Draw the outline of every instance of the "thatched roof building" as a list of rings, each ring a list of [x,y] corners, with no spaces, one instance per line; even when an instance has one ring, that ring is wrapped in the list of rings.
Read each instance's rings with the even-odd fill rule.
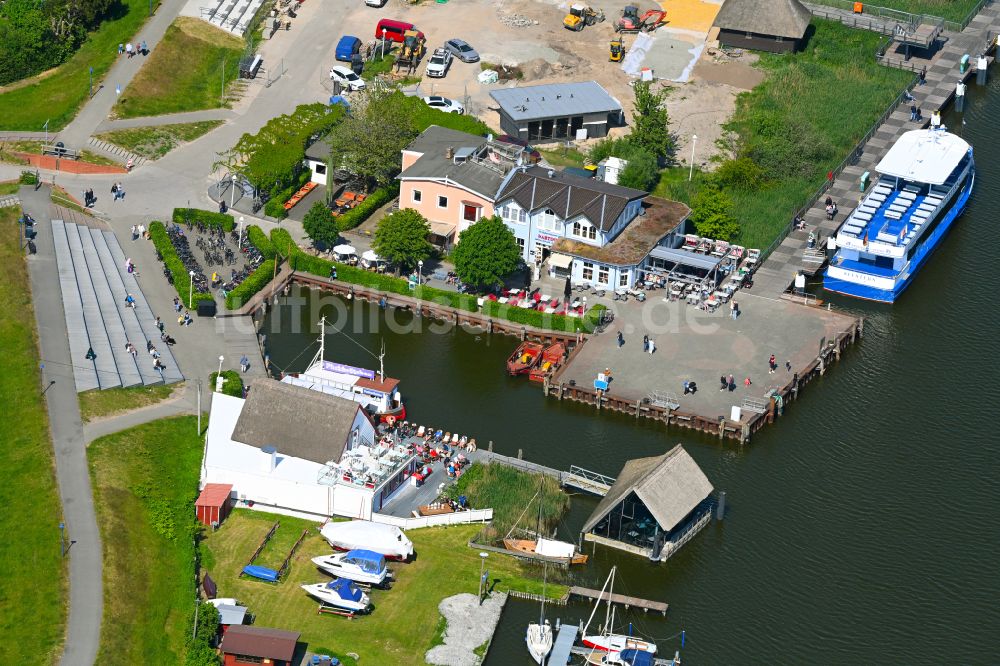
[[[714,24],[719,30],[719,42],[727,46],[774,52],[794,51],[800,47],[812,18],[810,11],[798,0],[726,0],[716,17]]]

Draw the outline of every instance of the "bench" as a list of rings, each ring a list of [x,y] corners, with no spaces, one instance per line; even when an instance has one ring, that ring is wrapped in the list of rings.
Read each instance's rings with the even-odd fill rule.
[[[78,151],[67,148],[59,144],[52,145],[50,144],[43,144],[42,149],[42,155],[54,155],[58,157],[64,157],[76,160],[80,159],[80,155]]]

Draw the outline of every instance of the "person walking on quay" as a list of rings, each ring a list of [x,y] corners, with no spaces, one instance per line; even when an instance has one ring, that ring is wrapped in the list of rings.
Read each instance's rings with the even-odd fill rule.
[[[158,315],[155,319],[155,324],[157,328],[161,333],[161,334],[164,332],[165,326],[160,317]]]
[[[744,383],[745,387],[748,388],[752,385],[752,382],[749,376],[745,378]]]
[[[119,197],[118,196],[118,184],[114,182],[111,188],[111,193],[113,196],[114,201],[117,201]]]
[[[181,302],[180,301],[178,297],[174,297],[173,302],[174,311],[179,313],[182,308]]]
[[[649,335],[644,335],[643,338],[643,351],[646,352],[649,350],[650,340],[648,336]]]
[[[131,59],[131,58],[134,54],[134,47],[132,43],[128,42],[126,45],[126,52],[127,58]]]
[[[785,367],[786,367],[786,371],[791,372],[792,366],[791,362],[790,360],[786,360]]]
[[[919,80],[918,84],[923,86],[926,82],[926,66],[923,66],[919,74]]]
[[[647,346],[647,350],[649,354],[653,354],[655,350],[655,343],[654,341],[651,337],[648,341]]]
[[[721,374],[720,379],[720,392],[725,391],[728,387],[729,382],[725,376]]]
[[[727,380],[727,384],[729,392],[735,391],[736,385],[734,375],[729,374]]]
[[[774,354],[771,354],[768,362],[769,368],[769,374],[774,374],[777,367],[776,358]]]
[[[137,225],[132,225],[131,230],[131,239],[133,242],[137,240],[138,236],[138,230]]]
[[[910,121],[918,121],[918,112],[916,104],[911,104],[910,111]]]
[[[240,359],[241,372],[246,373],[248,370],[250,365],[249,360],[245,354],[243,354]]]
[[[730,303],[731,316],[734,321],[736,321],[740,314],[740,310],[738,302],[733,299]]]
[[[624,338],[623,334],[620,330],[617,335],[617,343],[619,348],[621,348],[624,344]]]

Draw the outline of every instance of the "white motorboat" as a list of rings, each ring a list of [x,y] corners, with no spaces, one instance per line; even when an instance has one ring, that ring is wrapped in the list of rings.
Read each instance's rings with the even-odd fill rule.
[[[377,586],[383,586],[390,576],[385,558],[382,554],[367,550],[356,549],[343,553],[338,553],[312,558],[313,563],[320,569],[336,577],[345,578],[360,583]]]
[[[539,623],[529,623],[526,633],[526,642],[528,650],[535,662],[542,665],[553,648],[553,632],[549,622],[544,617],[545,586],[547,581],[547,566],[545,566],[543,577],[543,591]]]
[[[341,578],[328,582],[304,585],[301,586],[309,595],[334,608],[354,613],[359,612],[366,612],[370,606],[370,599],[368,595],[360,590],[352,581]]]
[[[398,527],[367,521],[358,520],[345,522],[330,522],[321,529],[321,534],[334,549],[347,551],[361,549],[373,551],[390,559],[405,560],[414,554],[413,544]]]
[[[624,634],[610,633],[613,622],[614,612],[611,601],[613,585],[613,579],[616,572],[616,567],[612,567],[610,574],[595,603],[594,608],[584,628],[582,641],[585,646],[601,652],[618,653],[629,650],[633,650],[648,653],[652,655],[656,653],[657,647],[654,643]],[[606,615],[603,632],[599,634],[589,634],[588,630],[604,595],[605,589],[608,591]]]

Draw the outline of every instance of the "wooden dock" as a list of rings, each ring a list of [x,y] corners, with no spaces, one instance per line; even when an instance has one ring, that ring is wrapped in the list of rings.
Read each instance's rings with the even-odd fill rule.
[[[618,594],[611,594],[610,599],[611,603],[619,604],[627,608],[639,608],[647,612],[652,610],[666,615],[668,608],[668,603],[643,599],[636,597]],[[607,595],[602,595],[601,591],[582,587],[572,586],[567,593],[567,598],[577,597],[586,599],[607,601]]]

